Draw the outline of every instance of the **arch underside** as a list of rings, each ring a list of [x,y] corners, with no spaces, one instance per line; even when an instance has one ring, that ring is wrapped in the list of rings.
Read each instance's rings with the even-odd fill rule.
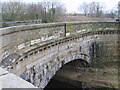
[[[88,61],[84,59],[88,58],[86,56],[79,54],[74,54],[76,55],[69,56],[65,59],[57,63],[53,68],[54,71],[48,71],[46,75],[46,78],[43,79],[43,82],[41,82],[40,88],[45,88],[45,87],[49,82],[51,78],[55,75],[58,70],[66,64],[77,59],[81,60],[85,60],[86,62]],[[53,72],[55,73],[52,73]]]
[[[48,84],[50,80],[56,73],[61,67],[70,62],[78,59],[79,60],[84,60],[89,63],[91,62],[86,61],[90,59],[86,54],[76,53],[68,56],[66,56],[68,57],[64,59],[59,61],[60,62],[55,62],[53,66],[51,67],[47,66],[49,65],[44,66],[43,70],[39,70],[42,71],[42,74],[46,74],[44,76],[40,78],[35,80],[32,82],[31,81],[29,78],[31,77],[27,77],[28,76],[31,74],[33,74],[33,77],[35,72],[36,73],[38,73],[39,71],[36,72],[36,68],[34,67],[33,67],[30,69],[25,71],[21,76],[22,78],[27,80],[28,81],[36,86],[41,88],[45,88],[47,84]],[[26,74],[26,77],[27,78],[23,78],[23,76],[25,76]],[[34,72],[34,73],[30,73],[30,72]],[[28,78],[28,80],[26,79]]]

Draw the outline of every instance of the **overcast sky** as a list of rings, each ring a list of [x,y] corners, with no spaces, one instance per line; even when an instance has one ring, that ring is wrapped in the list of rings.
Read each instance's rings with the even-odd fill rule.
[[[99,2],[98,1],[102,4],[104,5],[106,10],[110,10],[115,8],[115,4],[116,6],[117,4],[120,0],[46,0],[49,1],[58,1],[63,3],[67,10],[67,12],[70,12],[68,13],[73,12],[80,12],[78,11],[78,7],[79,7],[81,3],[86,2],[90,2],[95,1]],[[20,1],[29,2],[33,2],[44,1],[42,0],[16,0],[15,1]],[[9,0],[1,0],[4,1],[9,1]],[[15,0],[10,0],[12,1],[13,1]]]
[[[65,2],[65,5],[68,11],[71,12],[75,12],[73,11],[77,12],[78,10],[79,5],[84,2],[89,2],[96,1],[102,3],[100,4],[104,4],[106,10],[110,10],[114,8],[115,8],[115,7],[118,3],[120,0],[61,0],[64,4]]]

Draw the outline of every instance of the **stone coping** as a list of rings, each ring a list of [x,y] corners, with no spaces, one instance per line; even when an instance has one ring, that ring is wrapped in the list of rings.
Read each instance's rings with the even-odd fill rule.
[[[111,21],[106,21],[102,22],[98,21],[84,21],[80,22],[65,22],[53,23],[49,23],[35,24],[27,25],[13,26],[10,27],[0,28],[0,36],[15,32],[28,30],[32,30],[36,29],[45,28],[54,27],[63,26],[67,25],[65,26],[72,24],[72,25],[85,24],[91,24],[95,23],[93,24],[97,23],[95,24],[100,23],[117,23],[119,22]]]
[[[13,74],[11,73],[10,73],[4,69],[0,67],[0,90],[3,88],[38,88],[36,87],[30,83]]]

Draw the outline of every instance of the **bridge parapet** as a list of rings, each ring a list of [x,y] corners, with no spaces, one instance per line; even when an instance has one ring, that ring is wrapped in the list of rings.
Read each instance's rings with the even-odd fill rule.
[[[22,88],[20,87],[25,88],[38,88],[36,87],[30,83],[29,83],[26,81],[15,75],[11,73],[10,73],[2,68],[0,66],[0,89],[7,88]],[[21,83],[22,83],[22,84],[21,85]]]
[[[112,43],[112,44],[118,42],[117,37],[118,34],[120,34],[120,32],[119,32],[115,30],[111,30],[107,31],[107,30],[105,31],[99,31],[89,32],[82,34],[78,36],[73,36],[69,37],[53,42],[49,42],[46,44],[42,46],[40,46],[34,49],[32,49],[24,54],[14,62],[8,70],[9,70],[19,76],[28,81],[36,86],[43,88],[44,88],[52,77],[53,76],[55,75],[56,71],[57,71],[65,64],[73,60],[78,59],[82,59],[90,62],[91,58],[91,54],[95,56],[100,54],[96,52],[97,47],[96,49],[97,45],[96,41],[101,42],[106,42],[107,44]],[[94,46],[94,50],[92,47]],[[111,37],[113,38],[110,38]],[[93,53],[95,54],[92,54]]]
[[[5,66],[11,72],[12,72],[35,85],[36,86],[44,88],[52,77],[60,67],[74,59],[83,59],[87,61],[88,63],[92,57],[91,57],[95,52],[95,50],[91,48],[95,48],[95,44],[94,42],[102,40],[108,41],[116,40],[115,43],[118,42],[118,37],[117,37],[120,33],[118,26],[119,22],[106,22],[107,26],[101,28],[101,25],[105,26],[105,23],[101,22],[99,23],[101,24],[95,24],[99,22],[85,22],[80,23],[76,22],[77,23],[66,23],[52,24],[46,25],[44,24],[32,26],[28,27],[24,26],[20,29],[20,28],[16,31],[19,26],[6,28],[0,30],[3,32],[2,30],[13,29],[13,31],[4,32],[0,37],[3,42],[1,45],[3,54],[0,55],[6,56],[2,59],[1,59],[3,67]],[[46,36],[43,40],[42,37],[50,33],[51,33],[52,33],[50,37]],[[111,34],[114,37],[110,38]],[[55,38],[55,33],[57,33],[56,37]],[[95,28],[95,25],[99,25],[97,26]],[[32,37],[32,39],[30,35],[34,36]],[[8,50],[9,54],[6,52]],[[6,46],[3,45],[7,44],[6,45]],[[18,40],[21,39],[23,40]],[[33,74],[36,73],[35,75]]]
[[[10,57],[14,57],[16,58],[20,56],[24,52],[29,50],[38,44],[42,44],[49,40],[58,39],[62,38],[67,37],[78,34],[91,31],[104,30],[118,30],[119,22],[70,22],[66,23],[56,23],[42,24],[26,25],[17,26],[2,28],[0,30],[0,39],[2,43],[0,45],[0,57],[3,57],[0,59],[0,63],[9,57],[10,60]]]

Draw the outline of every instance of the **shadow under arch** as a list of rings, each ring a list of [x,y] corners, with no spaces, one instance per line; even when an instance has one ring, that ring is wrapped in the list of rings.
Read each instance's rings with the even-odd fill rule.
[[[90,67],[90,65],[86,60],[80,59],[74,59],[76,60],[71,60],[71,61],[62,65],[62,68],[61,66],[57,72],[56,70],[56,73],[50,80],[44,89],[44,90],[48,90],[50,88],[78,88],[78,87],[75,87],[77,86],[67,83],[62,83],[57,80],[57,81],[53,78],[55,78],[57,73],[61,70],[67,69],[68,70],[69,70],[72,69],[77,71],[78,69],[83,68]],[[82,89],[82,86],[80,86],[79,87],[79,89],[81,87]],[[72,66],[72,67],[71,68],[71,66]],[[68,68],[69,68],[70,69],[68,69]],[[61,85],[58,85],[59,84]]]
[[[70,62],[75,60],[79,60],[81,63],[83,60],[87,63],[92,62],[90,61],[91,59],[89,56],[89,55],[81,53],[82,52],[73,52],[75,53],[70,53],[66,56],[65,54],[62,58],[60,55],[57,55],[51,59],[45,60],[48,61],[44,63],[40,62],[34,63],[33,67],[32,65],[31,68],[25,70],[20,76],[22,78],[36,86],[40,88],[45,88],[50,81],[52,77],[56,74],[56,72],[66,64]]]
[[[71,54],[69,54],[66,58],[59,60],[60,59],[55,57],[56,61],[55,59],[53,63],[54,63],[54,64],[52,68],[52,69],[49,70],[49,66],[48,65],[44,66],[45,68],[41,71],[43,71],[45,76],[42,78],[41,77],[41,81],[38,87],[43,88],[45,88],[50,81],[52,77],[56,74],[56,72],[66,64],[70,62],[75,60],[79,60],[81,62],[82,61],[86,61],[84,62],[89,63],[90,66],[91,62],[90,64],[91,60],[90,62],[91,58],[90,59],[89,55],[78,52],[77,53]],[[56,63],[54,62],[57,61]],[[47,67],[47,71],[46,69]]]

